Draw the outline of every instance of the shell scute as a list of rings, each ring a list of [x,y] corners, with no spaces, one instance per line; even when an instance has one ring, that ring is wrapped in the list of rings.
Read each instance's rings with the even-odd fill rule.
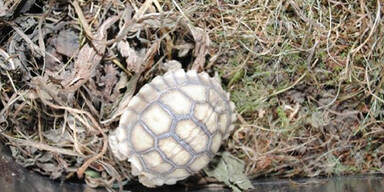
[[[143,86],[137,95],[132,98],[125,113],[121,117],[119,127],[110,134],[109,141],[111,150],[119,160],[129,159],[132,169],[132,174],[138,176],[141,183],[149,187],[159,186],[165,184],[173,184],[200,170],[207,165],[215,153],[219,150],[222,140],[228,136],[235,118],[234,107],[233,103],[229,101],[229,97],[217,81],[206,73],[198,73],[192,70],[187,72],[183,70],[176,70],[154,78],[151,82]]]

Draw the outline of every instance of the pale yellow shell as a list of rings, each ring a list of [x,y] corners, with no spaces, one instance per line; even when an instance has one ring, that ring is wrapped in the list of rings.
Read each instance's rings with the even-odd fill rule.
[[[133,97],[128,106],[128,110],[121,116],[119,127],[110,134],[109,141],[110,147],[114,155],[121,160],[128,159],[132,167],[132,174],[138,176],[141,183],[149,187],[160,186],[164,184],[173,184],[204,168],[219,149],[222,140],[227,137],[233,128],[232,124],[235,120],[234,105],[229,99],[229,94],[225,92],[217,81],[204,72],[200,73],[193,71],[186,72],[181,70],[171,71],[155,78],[141,88],[137,95]]]

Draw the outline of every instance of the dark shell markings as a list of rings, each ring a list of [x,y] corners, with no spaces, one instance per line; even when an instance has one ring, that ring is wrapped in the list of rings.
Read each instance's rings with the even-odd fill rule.
[[[205,167],[219,149],[222,140],[228,136],[233,127],[232,123],[235,119],[234,105],[229,99],[229,94],[225,92],[217,81],[206,73],[198,73],[194,71],[185,72],[181,69],[176,71],[171,71],[155,78],[149,83],[142,87],[137,95],[133,97],[128,106],[128,110],[122,115],[119,126],[110,136],[110,146],[117,159],[130,161],[132,166],[132,174],[138,176],[141,183],[149,187],[159,186],[165,184],[172,184],[189,176]]]

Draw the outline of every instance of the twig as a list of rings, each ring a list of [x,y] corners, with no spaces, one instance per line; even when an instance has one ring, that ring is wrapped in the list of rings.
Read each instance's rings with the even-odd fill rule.
[[[1,64],[3,63],[0,63],[0,68],[1,67],[5,69],[6,70],[15,70],[16,68],[16,67],[13,61],[13,58],[9,56],[9,54],[7,52],[0,48],[0,55],[4,57],[4,59],[10,63],[10,68],[7,66],[2,66]]]
[[[88,37],[88,38],[93,39],[94,39],[94,37],[91,31],[91,29],[87,22],[80,6],[78,2],[78,0],[74,0],[72,4],[76,12],[76,13],[78,16],[79,21],[83,27],[83,28],[85,32]]]
[[[12,78],[9,73],[7,69],[6,73],[9,80],[12,86],[12,88],[13,88],[15,93],[18,94],[18,91],[12,79]]]
[[[63,154],[66,155],[80,157],[86,157],[82,155],[75,152],[71,150],[61,148],[57,147],[54,147],[50,145],[42,143],[37,143],[32,141],[21,139],[16,138],[8,135],[4,133],[1,133],[2,135],[11,141],[16,142],[18,145],[23,146],[28,146],[36,148],[40,150],[50,151],[50,152]]]
[[[330,106],[336,101],[339,96],[341,88],[341,83],[342,85],[343,80],[339,80],[338,89],[336,95],[331,102],[325,105],[321,106],[316,109],[320,109],[327,108]]]
[[[376,29],[379,22],[381,18],[381,5],[379,0],[377,0],[377,11],[375,21],[368,36],[362,44],[361,44],[357,47],[351,50],[351,53],[354,53],[358,51],[369,41]]]
[[[384,104],[384,100],[376,95],[376,94],[372,92],[371,88],[370,83],[368,72],[368,64],[365,69],[365,77],[368,90],[370,95],[371,95],[376,99],[380,101],[380,102]]]
[[[46,65],[46,50],[44,40],[42,29],[42,25],[46,18],[49,14],[52,8],[53,4],[54,1],[49,1],[49,7],[48,11],[41,16],[38,23],[38,36],[39,34],[38,43],[42,54],[43,60],[42,76],[43,74],[44,76]]]
[[[77,172],[77,176],[80,178],[82,178],[85,171],[89,166],[91,163],[104,156],[105,153],[107,149],[108,145],[108,141],[107,136],[106,134],[102,132],[103,138],[103,147],[101,151],[96,155],[87,160],[80,168],[78,168]]]
[[[260,100],[260,101],[280,94],[291,89],[297,85],[307,74],[307,72],[306,72],[301,76],[291,85],[285,88],[272,93],[272,94],[269,95],[258,100]]]

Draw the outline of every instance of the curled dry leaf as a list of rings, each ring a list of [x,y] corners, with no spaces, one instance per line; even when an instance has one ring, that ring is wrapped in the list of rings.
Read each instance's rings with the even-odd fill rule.
[[[2,0],[0,0],[0,17],[6,16],[8,15],[12,15],[9,13],[9,9],[6,5],[5,7],[5,2]]]
[[[210,41],[208,34],[202,29],[197,27],[189,26],[189,28],[192,34],[195,41],[195,48],[193,52],[194,57],[195,55],[195,60],[192,66],[192,69],[196,70],[200,70],[204,68],[205,60],[206,60],[205,57],[208,53],[209,49]]]
[[[14,59],[10,57],[10,56],[7,52],[0,48],[0,68],[4,69],[5,70],[15,70],[16,68],[15,62],[13,61]]]
[[[63,133],[63,131],[59,129],[50,129],[52,130],[48,130],[43,133],[44,137],[45,138],[50,142],[55,143],[62,146],[65,145],[70,145],[73,141],[73,139],[68,131],[66,129]]]
[[[73,98],[73,93],[69,93],[64,91],[59,84],[55,84],[52,80],[53,79],[49,80],[47,79],[50,77],[44,76],[45,77],[39,76],[32,78],[30,86],[33,88],[33,92],[30,93],[30,98],[39,98],[44,101],[54,101],[57,103],[62,104],[67,102],[71,102]]]
[[[114,109],[116,109],[110,113],[110,118],[109,118],[100,122],[103,124],[107,124],[114,121],[116,119],[122,114],[125,112],[130,100],[131,100],[132,97],[136,88],[138,80],[140,76],[140,74],[135,74],[127,83],[127,89],[123,95],[119,102],[115,102],[116,105]],[[116,87],[120,86],[122,81],[120,81]],[[126,80],[124,77],[123,80]]]
[[[35,2],[35,0],[24,1],[16,0],[0,0],[0,18],[5,17],[12,17],[10,16],[14,15],[15,11],[22,13],[27,12],[32,6]]]
[[[107,29],[119,19],[118,15],[113,17],[109,18],[103,23],[90,43],[87,44],[82,47],[78,55],[75,60],[75,68],[72,75],[72,78],[63,82],[62,84],[67,91],[75,91],[85,83],[92,76],[95,71],[96,67],[100,62],[104,53],[105,53],[106,47]]]
[[[135,73],[139,73],[143,68],[143,64],[144,60],[143,60],[145,53],[144,49],[143,49],[138,52],[134,49],[130,47],[129,43],[126,41],[121,41],[116,45],[118,45],[118,49],[121,55],[126,58],[126,62],[127,66],[126,68],[130,71],[134,71]]]
[[[108,64],[104,66],[104,69],[105,75],[100,78],[101,84],[103,84],[104,87],[103,92],[103,98],[108,101],[113,101],[113,97],[112,99],[111,97],[113,90],[114,87],[118,80],[117,75],[119,74],[116,68],[111,64]]]
[[[178,55],[178,57],[186,57],[190,51],[194,48],[194,45],[192,43],[182,42],[182,44],[176,45],[172,48],[177,49],[179,50]]]

